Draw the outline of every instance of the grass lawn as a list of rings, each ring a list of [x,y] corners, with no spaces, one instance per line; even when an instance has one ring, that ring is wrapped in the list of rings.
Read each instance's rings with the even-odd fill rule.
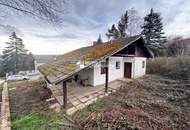
[[[98,101],[75,113],[71,117],[76,124],[86,130],[108,130],[106,129],[115,130],[115,129],[122,130],[150,130],[154,129],[156,130],[165,129],[188,130],[190,127],[189,119],[190,121],[190,105],[189,101],[190,89],[189,84],[187,84],[181,80],[173,80],[165,77],[154,75],[148,75],[141,78],[135,80],[129,83],[124,83],[122,88],[116,92]],[[33,84],[28,84],[23,87],[16,87],[16,89],[10,90],[12,126],[12,130],[65,130],[78,130],[75,128],[67,128],[59,123],[68,124],[68,122],[63,117],[61,113],[56,113],[49,111],[48,105],[42,97],[44,97],[41,92],[44,92],[43,87],[40,86],[38,82]]]
[[[8,87],[12,89],[9,90],[10,103],[11,115],[11,124],[12,130],[46,130],[44,129],[53,130],[60,130],[59,125],[57,125],[57,123],[62,122],[67,122],[62,120],[64,118],[60,116],[63,114],[53,112],[49,110],[49,105],[45,100],[48,98],[50,98],[50,94],[48,89],[44,88],[44,82],[40,80],[35,80],[37,81],[25,81],[13,82],[8,84]]]
[[[51,130],[49,129],[54,130],[60,130],[59,124],[58,126],[57,123],[62,122],[63,122],[62,119],[61,115],[56,113],[50,112],[35,112],[37,113],[32,113],[27,115],[19,116],[21,117],[17,116],[12,115],[14,114],[10,115],[12,116],[12,129],[15,130],[47,130],[45,129]]]
[[[154,75],[149,75],[142,78],[133,81],[129,83],[124,83],[123,87],[118,91],[100,100],[73,114],[71,118],[74,120],[77,125],[88,130],[101,130],[114,129],[137,130],[146,130],[173,129],[186,130],[190,127],[190,123],[187,122],[190,120],[190,115],[189,110],[190,106],[189,101],[190,90],[189,85],[182,81],[174,80],[165,77]],[[12,128],[14,130],[78,130],[75,128],[70,128],[59,124],[69,124],[63,117],[61,113],[56,113],[49,111],[48,106],[40,97],[39,91],[42,92],[41,87],[33,87],[35,86],[27,88],[19,87],[10,91],[11,106]]]
[[[27,84],[27,86],[30,85],[34,84],[36,82],[41,81],[39,80],[34,81],[36,80],[32,81],[28,80],[23,80],[21,81],[14,81],[8,82],[8,87],[11,88],[21,87],[24,86],[24,88]]]
[[[154,70],[154,69],[159,72],[152,71],[152,74],[159,74],[157,75],[147,75],[141,78],[136,79],[129,83],[124,83],[122,88],[116,92],[96,102],[73,114],[71,117],[76,125],[85,130],[156,130],[189,130],[190,126],[190,86],[189,60],[179,59],[181,60],[174,61],[166,60],[166,63],[163,67],[163,62],[158,61],[158,62],[153,61],[148,68]],[[45,101],[50,95],[48,90],[44,88],[43,83],[40,81],[29,81],[9,83],[7,87],[12,88],[9,92],[10,96],[11,115],[12,125],[11,124],[13,130],[77,130],[77,128],[71,128],[60,125],[60,121],[63,124],[69,124],[62,115],[61,113],[55,113],[49,110],[49,104]]]

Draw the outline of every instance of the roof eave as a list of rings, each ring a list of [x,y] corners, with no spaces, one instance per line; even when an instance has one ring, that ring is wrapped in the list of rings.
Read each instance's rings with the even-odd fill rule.
[[[67,76],[63,76],[59,78],[59,79],[52,82],[50,83],[53,84],[59,84],[59,83],[67,80],[71,78],[74,74],[78,73],[83,70],[90,67],[90,66],[94,66],[93,65],[104,60],[118,52],[128,46],[141,38],[143,37],[140,35],[139,36],[128,44],[127,44],[121,48],[114,52],[103,57],[101,57],[98,59],[92,62],[92,63],[85,67],[81,69],[74,72],[69,73]]]

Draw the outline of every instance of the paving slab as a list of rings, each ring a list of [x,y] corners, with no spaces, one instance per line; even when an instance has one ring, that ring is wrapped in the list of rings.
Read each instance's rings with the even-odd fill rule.
[[[123,81],[121,80],[117,80],[110,83],[109,84],[108,93],[105,93],[105,86],[103,85],[98,86],[94,87],[82,87],[82,86],[75,83],[69,83],[67,89],[67,91],[68,103],[72,104],[67,108],[67,112],[68,114],[72,114],[78,110],[79,110],[92,103],[97,101],[99,99],[109,95],[110,94],[117,91],[121,86]],[[63,99],[62,90],[62,86],[60,85],[56,85],[56,87],[52,87],[51,90],[53,91],[54,97],[58,100],[59,104],[63,105]]]

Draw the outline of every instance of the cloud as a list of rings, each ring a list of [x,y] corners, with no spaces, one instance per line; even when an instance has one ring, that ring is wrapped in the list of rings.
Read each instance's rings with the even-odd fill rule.
[[[167,35],[178,34],[185,35],[189,35],[190,29],[188,25],[190,24],[190,10],[188,6],[190,5],[190,0],[174,0],[170,1],[162,0],[142,0],[138,1],[134,0],[95,0],[70,0],[66,2],[65,9],[66,10],[63,14],[63,26],[58,25],[56,26],[50,24],[43,21],[37,20],[27,16],[23,16],[13,15],[0,22],[4,25],[10,25],[20,30],[19,36],[23,39],[25,44],[27,48],[35,54],[61,54],[67,52],[71,50],[92,44],[92,41],[96,40],[99,34],[102,34],[103,39],[106,40],[105,34],[107,30],[113,23],[117,23],[120,17],[124,11],[131,8],[135,8],[138,12],[141,17],[143,17],[149,12],[152,7],[157,11],[160,12],[163,19],[164,25],[164,30]],[[2,48],[2,43],[0,40],[0,48]],[[6,33],[8,38],[10,32]],[[0,36],[2,36],[1,32]]]
[[[186,0],[185,1],[181,1],[180,4],[176,5],[177,9],[176,10],[174,15],[173,13],[173,17],[172,20],[168,21],[168,24],[166,26],[166,31],[168,35],[181,35],[187,37],[185,36],[190,36],[190,11],[189,4],[190,6],[190,1]]]
[[[12,33],[13,32],[15,32],[19,34],[22,32],[17,28],[13,26],[9,25],[0,24],[0,34],[3,35],[7,35],[8,33],[8,35]]]

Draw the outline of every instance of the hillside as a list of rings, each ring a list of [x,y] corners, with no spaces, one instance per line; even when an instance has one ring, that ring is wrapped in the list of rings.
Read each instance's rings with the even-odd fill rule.
[[[49,105],[45,101],[49,94],[48,90],[44,90],[38,82],[30,84],[22,83],[17,84],[18,88],[10,90],[11,107],[12,117],[12,126],[13,130],[24,130],[29,128],[32,130],[40,130],[45,128],[52,130],[99,130],[151,130],[189,130],[190,126],[189,119],[190,121],[190,91],[189,68],[189,61],[182,57],[178,58],[168,58],[171,60],[162,60],[166,58],[155,59],[148,62],[148,72],[151,73],[141,78],[135,79],[130,82],[122,82],[122,88],[116,92],[88,106],[70,117],[65,118],[62,113],[52,113],[47,109]],[[184,71],[176,68],[182,66]],[[159,69],[159,71],[155,70]]]
[[[39,63],[48,63],[54,60],[56,56],[57,55],[34,55],[34,57],[38,64]]]
[[[190,85],[178,80],[172,80],[164,77],[153,75],[149,75],[142,78],[133,81],[129,83],[124,83],[122,89],[115,93],[89,106],[81,111],[77,112],[73,117],[80,125],[88,130],[95,130],[99,129],[104,130],[110,129],[111,130],[116,130],[114,129],[123,130],[169,130],[173,129],[182,130],[188,130],[190,127],[189,121],[190,119],[190,106],[189,102],[190,96]]]

